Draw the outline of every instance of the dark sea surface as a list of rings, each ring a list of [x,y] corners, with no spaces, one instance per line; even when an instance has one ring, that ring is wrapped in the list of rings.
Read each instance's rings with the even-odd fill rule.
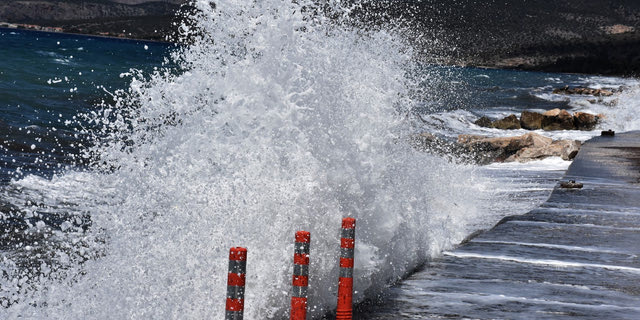
[[[26,174],[49,176],[63,168],[81,163],[81,159],[77,158],[82,145],[88,143],[79,132],[81,123],[77,117],[95,110],[102,102],[109,102],[114,91],[127,88],[131,78],[125,75],[133,68],[149,72],[161,66],[171,46],[167,44],[129,40],[0,28],[0,142],[0,183],[5,184],[12,178],[19,178]]]
[[[313,317],[320,318],[335,307],[336,247],[329,237],[337,234],[339,217],[350,214],[360,219],[356,247],[356,300],[367,300],[430,259],[438,257],[477,230],[490,228],[506,215],[523,214],[545,202],[570,163],[557,157],[528,163],[500,163],[482,166],[449,160],[448,156],[426,154],[388,141],[398,141],[398,134],[428,132],[452,141],[460,134],[515,136],[529,131],[482,128],[472,123],[482,115],[496,119],[525,110],[542,111],[556,108],[605,114],[596,131],[536,132],[557,139],[586,140],[609,128],[620,131],[640,129],[637,79],[424,65],[405,73],[404,64],[387,62],[405,59],[398,49],[378,39],[363,41],[347,31],[327,38],[325,32],[307,31],[302,36],[274,36],[291,32],[286,21],[253,30],[255,38],[235,47],[237,39],[211,26],[205,27],[233,48],[217,47],[210,41],[179,53],[181,62],[170,59],[170,53],[178,49],[168,44],[0,28],[0,213],[1,237],[0,318],[150,318],[198,319],[222,315],[228,246],[249,246],[247,313],[250,318],[280,318],[288,312],[290,246],[292,231],[302,227],[313,232],[310,299]],[[552,90],[566,85],[616,89],[613,97],[553,95]],[[397,120],[396,101],[409,95],[417,120],[407,127]],[[409,92],[399,89],[406,79],[422,81]],[[510,310],[503,310],[489,316],[508,319]],[[226,22],[243,27],[244,16]],[[423,306],[413,314],[429,314],[429,306]],[[380,312],[379,317],[395,312],[392,306]],[[91,155],[101,151],[99,165]]]

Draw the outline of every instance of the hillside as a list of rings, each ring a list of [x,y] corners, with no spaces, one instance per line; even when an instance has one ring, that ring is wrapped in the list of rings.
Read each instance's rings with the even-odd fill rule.
[[[355,4],[352,14],[366,25],[375,26],[390,22],[402,26],[406,37],[417,49],[419,57],[431,62],[450,64],[582,73],[595,73],[613,75],[640,75],[640,1],[633,0],[439,0],[345,0]],[[64,31],[91,34],[111,35],[158,40],[162,40],[176,29],[171,25],[175,13],[185,0],[84,0],[10,0],[0,2],[0,21],[62,27]]]
[[[406,26],[408,38],[423,52],[423,56],[435,55],[445,57],[444,62],[452,64],[565,72],[634,75],[640,74],[640,1],[634,0],[489,0],[485,1],[467,0],[370,0],[356,14],[369,23],[379,24],[392,20]]]
[[[30,24],[53,27],[62,27],[65,32],[108,35],[158,40],[164,40],[165,36],[172,30],[171,23],[181,1],[176,0],[166,1],[127,0],[107,1],[84,1],[76,0],[58,1],[52,0],[48,1],[26,0],[14,1],[13,0],[0,2],[0,21],[15,23]]]

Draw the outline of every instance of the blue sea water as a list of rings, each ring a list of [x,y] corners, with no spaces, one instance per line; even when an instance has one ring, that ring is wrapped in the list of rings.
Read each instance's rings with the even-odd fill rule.
[[[526,110],[542,111],[558,107],[607,115],[598,129],[632,130],[640,127],[635,111],[638,82],[633,79],[415,64],[394,35],[383,31],[366,36],[347,28],[332,29],[308,23],[295,4],[286,4],[294,12],[291,17],[263,12],[280,12],[280,1],[263,1],[259,5],[220,2],[229,13],[220,15],[205,6],[198,22],[203,36],[184,48],[161,43],[0,29],[0,210],[2,214],[0,304],[5,318],[108,318],[193,319],[217,317],[223,308],[228,246],[243,245],[249,247],[247,318],[286,318],[289,293],[289,259],[293,249],[290,235],[299,228],[313,233],[309,314],[319,319],[335,306],[336,251],[334,241],[339,219],[346,214],[359,219],[356,255],[356,301],[366,300],[479,229],[490,227],[506,215],[524,213],[545,200],[569,163],[558,158],[530,163],[495,164],[481,167],[414,150],[401,142],[410,134],[428,132],[453,140],[460,134],[503,136],[525,134],[525,130],[503,131],[478,127],[472,123],[483,114],[495,118]],[[623,89],[621,93],[605,98],[553,94],[552,89],[566,85]],[[597,131],[538,132],[554,138],[587,140]]]
[[[163,65],[167,51],[171,48],[170,44],[117,39],[0,28],[0,135],[2,142],[0,149],[0,183],[5,184],[12,178],[18,178],[30,173],[48,176],[69,166],[75,166],[83,162],[77,157],[82,145],[91,142],[83,140],[78,117],[94,110],[102,103],[111,101],[113,92],[128,87],[130,78],[124,75],[134,68],[148,72]]]

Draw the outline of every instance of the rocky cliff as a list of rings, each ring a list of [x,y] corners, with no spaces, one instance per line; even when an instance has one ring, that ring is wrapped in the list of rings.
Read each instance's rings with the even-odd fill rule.
[[[391,21],[404,26],[407,37],[421,48],[423,56],[445,57],[443,62],[454,64],[567,72],[630,75],[640,75],[640,0],[484,0],[379,0],[353,1],[361,3],[360,9],[354,13],[370,23],[378,24]]]
[[[171,22],[182,1],[177,0],[163,1],[128,0],[106,1],[91,0],[87,1],[74,0],[58,1],[51,0],[47,1],[30,0],[10,1],[0,2],[0,21],[16,23],[34,24],[55,27],[61,27],[68,32],[92,34],[105,34],[159,40],[163,40],[165,35],[171,31]]]
[[[390,23],[401,26],[407,39],[415,44],[420,58],[437,63],[564,72],[591,73],[614,75],[640,75],[640,0],[396,0],[341,0],[354,3],[352,13],[358,20],[371,25]],[[162,40],[175,29],[171,24],[175,12],[185,0],[65,0],[11,0],[0,2],[0,21],[38,24],[62,28],[66,31],[93,34],[113,34],[130,37]],[[327,0],[315,0],[320,3]]]

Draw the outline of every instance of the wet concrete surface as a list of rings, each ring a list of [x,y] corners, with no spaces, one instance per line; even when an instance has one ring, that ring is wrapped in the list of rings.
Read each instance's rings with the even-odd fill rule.
[[[523,215],[506,217],[494,227],[427,264],[420,270],[390,289],[379,301],[361,305],[353,319],[553,319],[570,317],[584,319],[640,319],[640,199],[640,132],[628,132],[609,137],[597,137],[586,142],[562,181],[575,180],[584,186],[579,189],[564,189],[558,184],[547,201],[539,207]]]

